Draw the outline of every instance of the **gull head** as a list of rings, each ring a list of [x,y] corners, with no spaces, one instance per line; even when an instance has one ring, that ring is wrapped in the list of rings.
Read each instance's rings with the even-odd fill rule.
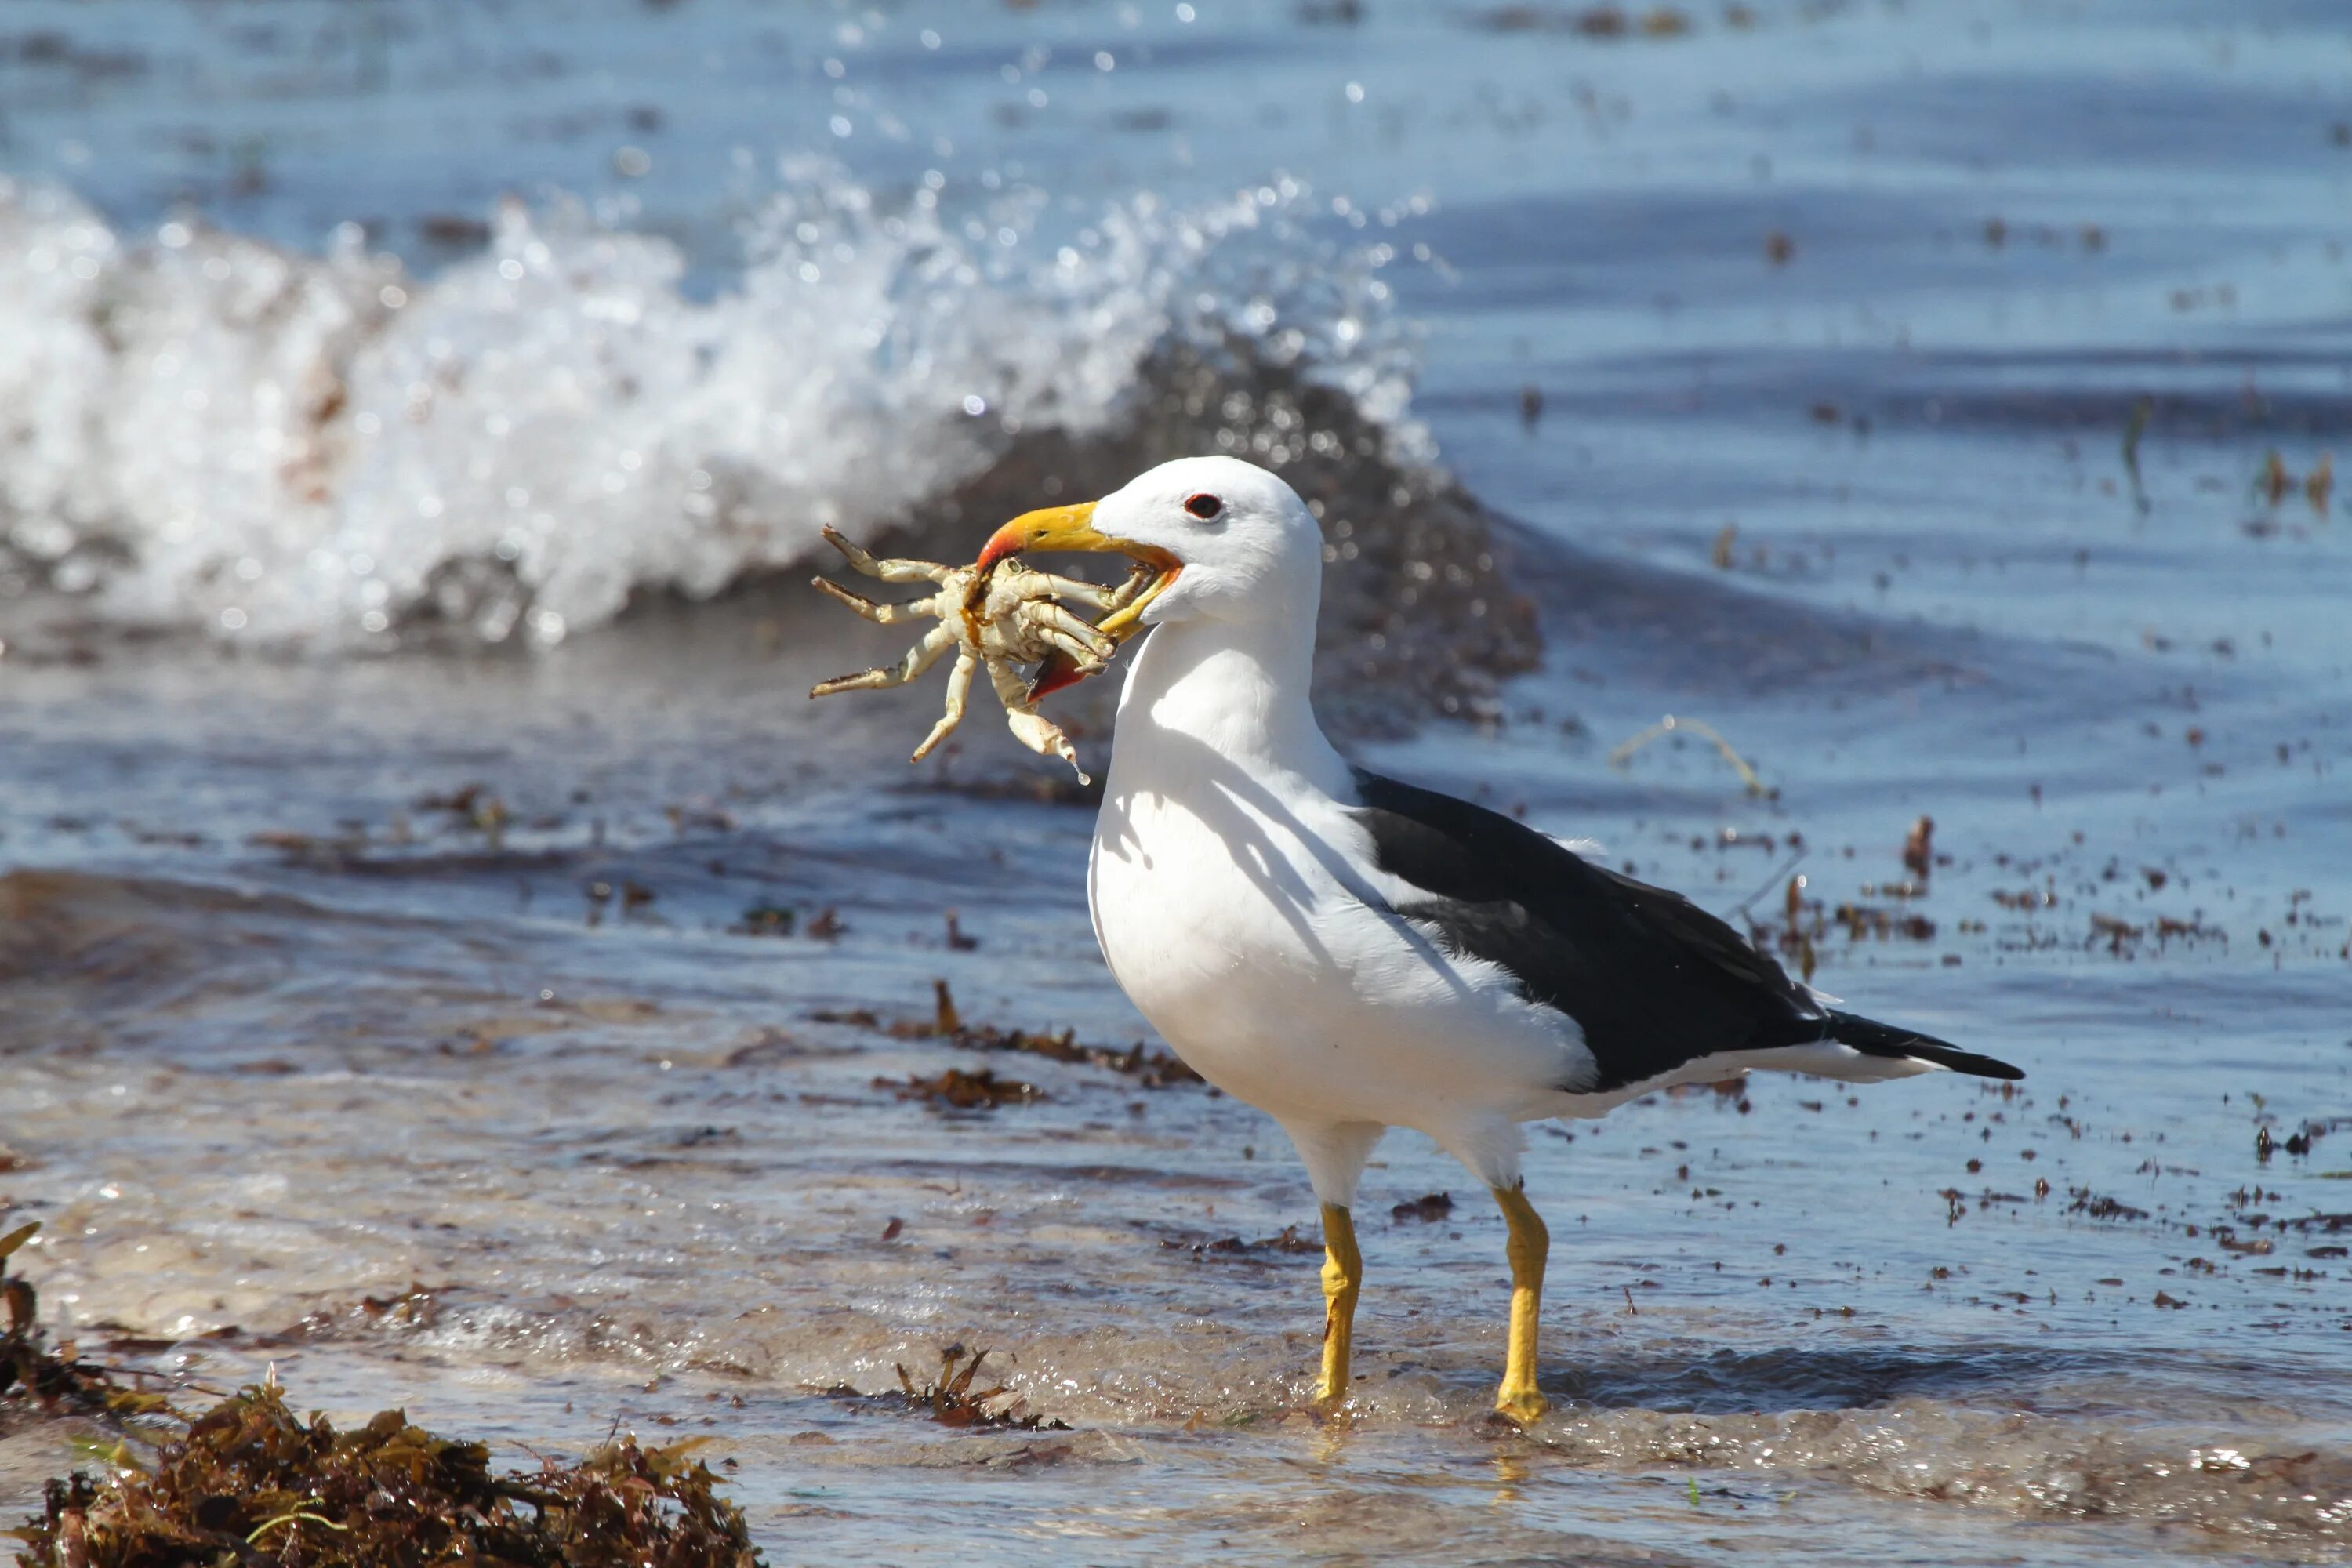
[[[1100,623],[1100,630],[1118,639],[1143,626],[1195,619],[1247,620],[1303,617],[1311,626],[1319,595],[1323,544],[1318,525],[1295,490],[1271,472],[1234,458],[1202,457],[1162,463],[1098,501],[1039,510],[1015,519],[992,536],[979,560],[983,569],[1017,552],[1116,551],[1139,561],[1157,574],[1132,602]]]

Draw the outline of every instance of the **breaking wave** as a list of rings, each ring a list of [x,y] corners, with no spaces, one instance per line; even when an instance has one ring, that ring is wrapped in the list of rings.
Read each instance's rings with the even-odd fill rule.
[[[575,203],[503,206],[480,253],[428,279],[413,275],[347,224],[321,257],[176,220],[125,235],[61,188],[0,182],[0,597],[61,592],[109,626],[207,630],[234,640],[341,649],[386,647],[427,624],[486,643],[547,645],[610,618],[647,590],[702,597],[806,554],[822,526],[904,526],[1043,434],[1077,445],[1133,427],[1181,364],[1192,426],[1182,437],[1284,461],[1341,438],[1252,417],[1265,377],[1339,400],[1353,428],[1376,432],[1383,461],[1420,468],[1423,440],[1406,417],[1411,353],[1379,275],[1391,247],[1344,248],[1309,236],[1307,193],[1287,181],[1190,211],[1141,195],[1049,237],[1042,196],[1012,194],[969,218],[941,216],[925,191],[890,211],[836,169],[798,170],[745,226],[740,276],[707,302],[681,290],[686,258],[665,238],[599,224]]]

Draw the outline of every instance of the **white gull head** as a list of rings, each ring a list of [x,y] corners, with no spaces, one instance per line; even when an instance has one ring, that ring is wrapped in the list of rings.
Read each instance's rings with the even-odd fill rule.
[[[1181,567],[1172,582],[1146,606],[1139,619],[1146,625],[1170,625],[1202,619],[1234,622],[1277,619],[1312,626],[1318,605],[1324,547],[1318,525],[1297,493],[1275,474],[1234,458],[1204,457],[1169,461],[1144,473],[1096,505],[1092,525],[1104,538],[1162,552]]]

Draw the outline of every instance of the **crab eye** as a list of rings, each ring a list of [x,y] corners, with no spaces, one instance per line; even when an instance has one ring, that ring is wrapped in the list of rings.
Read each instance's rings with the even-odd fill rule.
[[[1215,518],[1223,511],[1223,502],[1218,497],[1205,492],[1192,494],[1184,503],[1184,509],[1194,518],[1205,521]]]

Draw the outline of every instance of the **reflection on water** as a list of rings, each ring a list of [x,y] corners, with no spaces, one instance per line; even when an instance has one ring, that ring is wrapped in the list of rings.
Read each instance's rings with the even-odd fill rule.
[[[2342,432],[2341,152],[2308,9],[2226,24],[2141,7],[1770,8],[1610,27],[1548,8],[763,13],[581,5],[529,35],[383,7],[286,7],[240,28],[204,7],[27,4],[5,19],[11,201],[87,201],[100,276],[7,227],[0,265],[123,304],[120,337],[41,339],[85,397],[64,426],[18,381],[0,402],[0,1210],[45,1222],[27,1260],[60,1334],[218,1386],[279,1366],[295,1397],[349,1413],[398,1401],[437,1429],[577,1450],[619,1419],[716,1435],[772,1560],[1229,1561],[1239,1545],[1339,1560],[2141,1562],[2158,1550],[2307,1561],[2352,1542],[2344,861],[2346,531],[2326,454]],[[943,979],[966,1018],[1125,1050],[1143,1031],[1095,957],[1078,876],[1090,824],[986,725],[925,773],[901,771],[929,695],[810,709],[801,692],[893,642],[772,579],[695,606],[654,602],[530,658],[463,651],[504,592],[584,592],[599,607],[787,558],[818,511],[961,540],[1057,483],[1083,490],[1222,430],[1329,489],[1335,716],[1379,765],[1494,799],[1740,917],[1831,992],[2021,1062],[2025,1084],[1769,1082],[1653,1099],[1596,1125],[1532,1130],[1531,1185],[1555,1232],[1543,1424],[1522,1438],[1486,1421],[1506,1300],[1500,1220],[1424,1142],[1395,1136],[1368,1177],[1358,1400],[1336,1421],[1304,1407],[1318,1326],[1313,1197],[1270,1123],[1201,1087],[1034,1053],[975,1052],[927,1028]],[[1029,428],[898,446],[937,378],[791,294],[732,225],[778,209],[774,156],[818,150],[881,218],[935,214],[937,257],[1018,260],[955,291],[973,375],[1032,376]],[[544,349],[437,389],[395,331],[339,361],[396,436],[308,502],[247,459],[304,316],[237,316],[238,267],[279,269],[327,313],[353,278],[476,312],[455,339]],[[363,660],[124,635],[124,620],[205,621],[315,569],[311,524],[436,495],[443,519],[383,524],[409,584],[378,605],[287,588],[289,616],[363,616],[429,647]],[[869,1399],[960,1344],[1070,1431],[951,1431]],[[590,201],[568,303],[502,309],[500,261],[560,219],[551,198],[488,230],[499,190],[548,180]],[[540,422],[550,475],[591,489],[506,558],[509,474],[491,418]],[[676,327],[631,339],[679,369],[621,397],[614,350],[561,388],[582,321],[627,297]],[[1296,233],[1198,261],[1176,237],[1280,163],[1304,189],[1264,204]],[[798,474],[739,536],[681,504],[732,440],[748,473]],[[1114,210],[1161,226],[1131,273],[1062,275],[1055,250]],[[1608,752],[1669,710],[1723,729],[1775,792],[1754,799],[1704,744]],[[960,1112],[898,1091],[955,1066],[1031,1086],[1013,1104]],[[0,1503],[25,1503],[62,1452],[38,1423],[0,1435]],[[1423,339],[1422,388],[1349,378],[1339,323],[1385,316],[1362,362],[1392,378],[1406,328]],[[299,258],[348,219],[389,261]],[[874,297],[920,312],[911,240]],[[968,227],[998,202],[1024,203],[1013,246]],[[1450,1214],[1391,1222],[1386,1207],[1449,1190]]]

